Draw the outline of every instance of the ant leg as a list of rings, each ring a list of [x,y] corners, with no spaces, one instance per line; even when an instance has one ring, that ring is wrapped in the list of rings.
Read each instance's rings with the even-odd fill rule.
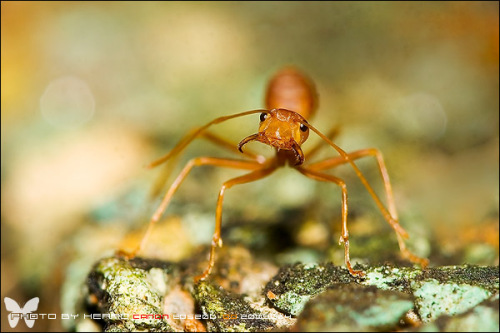
[[[319,152],[322,147],[324,147],[325,141],[322,140],[315,145],[306,152],[305,155],[309,159],[311,158]],[[340,127],[339,126],[335,126],[328,132],[326,136],[331,140],[332,140],[337,136],[338,136],[340,131]]]
[[[413,262],[418,263],[425,268],[428,264],[428,260],[417,256],[410,252],[403,241],[408,238],[408,234],[399,223],[396,207],[391,184],[385,163],[382,155],[380,151],[373,148],[356,151],[347,154],[351,161],[364,157],[369,156],[375,157],[384,185],[389,212],[391,218],[387,218],[387,213],[380,200],[369,191],[387,221],[395,231],[398,239],[399,246],[403,256]],[[311,170],[319,171],[328,169],[350,162],[342,157],[336,157],[309,165],[308,168]]]
[[[406,245],[403,238],[400,234],[396,233],[398,241],[399,246],[403,257],[413,262],[418,264],[424,269],[428,266],[429,262],[429,260],[425,258],[422,258],[417,256],[407,249]]]
[[[238,145],[227,140],[213,133],[208,130],[204,130],[198,135],[201,137],[210,141],[218,146],[227,150],[238,154],[239,156],[242,152],[246,158],[247,157],[260,163],[264,162],[265,158],[250,151],[246,150],[241,152],[237,149]],[[150,192],[150,197],[153,198],[157,196],[163,189],[164,185],[168,180],[177,161],[179,157],[179,154],[175,154],[168,159],[165,163],[165,166],[162,170],[158,178],[156,179],[151,191]]]
[[[195,277],[195,282],[206,279],[210,273],[215,263],[215,249],[222,246],[221,231],[222,211],[222,207],[225,191],[235,185],[242,184],[262,179],[272,173],[277,167],[275,164],[268,166],[262,166],[262,168],[245,175],[226,181],[222,186],[219,193],[216,209],[216,221],[215,230],[213,235],[208,266],[204,272],[200,275]]]
[[[258,110],[253,110],[242,112],[235,114],[216,118],[202,126],[191,130],[165,155],[150,163],[145,167],[152,168],[164,163],[168,162],[167,166],[153,186],[150,196],[154,197],[161,192],[162,188],[161,184],[164,184],[169,177],[173,167],[179,156],[182,152],[189,144],[207,131],[209,127],[226,121],[232,119],[262,112],[267,112],[267,110],[257,109]],[[227,143],[222,145],[227,146]]]
[[[261,168],[262,165],[253,161],[247,161],[228,159],[209,157],[198,157],[189,161],[174,181],[165,195],[162,201],[151,218],[148,228],[139,246],[131,253],[127,256],[133,257],[144,248],[153,229],[154,224],[158,222],[173,196],[183,181],[187,176],[194,166],[210,165],[224,167],[249,170],[255,170]]]
[[[389,178],[388,172],[384,162],[383,157],[379,150],[373,148],[369,149],[365,149],[353,152],[348,154],[349,160],[355,160],[367,156],[374,156],[377,162],[379,170],[381,174],[385,189],[389,212],[394,220],[398,220],[398,217],[391,184]],[[327,159],[323,161],[311,164],[308,167],[309,169],[319,171],[323,170],[330,169],[339,165],[344,164],[349,162],[342,157],[334,157],[336,158]],[[406,232],[403,231],[402,236],[407,238]],[[390,221],[389,223],[394,227]]]
[[[357,277],[355,276],[363,277],[365,274],[362,270],[354,270],[351,265],[350,261],[349,248],[349,237],[347,225],[348,206],[347,203],[347,188],[345,183],[342,179],[329,175],[318,172],[314,170],[307,169],[302,167],[295,168],[304,175],[310,178],[318,181],[331,182],[336,184],[340,186],[342,191],[342,231],[340,239],[339,244],[343,243],[344,245],[345,263],[351,275]]]

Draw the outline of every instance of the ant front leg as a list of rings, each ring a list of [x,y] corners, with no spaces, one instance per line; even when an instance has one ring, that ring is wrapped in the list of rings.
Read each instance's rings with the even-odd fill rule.
[[[264,166],[260,169],[245,175],[229,180],[223,184],[220,190],[217,202],[216,211],[216,222],[215,229],[212,240],[209,262],[205,271],[200,275],[195,278],[195,282],[206,279],[210,273],[215,263],[215,250],[217,246],[222,247],[221,229],[222,215],[222,207],[225,191],[235,185],[247,183],[261,179],[269,175],[276,169],[276,165],[273,164],[269,166]]]
[[[366,274],[361,270],[354,270],[350,262],[349,245],[349,235],[347,225],[348,206],[347,203],[347,188],[344,181],[339,178],[301,167],[295,168],[304,175],[310,178],[318,181],[331,182],[336,184],[340,186],[342,191],[342,229],[341,236],[339,242],[340,244],[344,243],[344,249],[345,263],[348,269],[350,274],[355,277],[362,277]]]
[[[240,157],[242,152],[245,157],[246,157],[257,162],[262,163],[264,162],[265,158],[252,152],[247,150],[240,152],[237,147],[237,144],[233,143],[226,139],[208,130],[200,132],[199,136],[232,153],[237,153]],[[176,163],[179,158],[179,154],[174,154],[165,162],[166,166],[163,170],[159,177],[156,181],[151,192],[151,197],[156,197],[161,191],[164,185],[168,179]],[[154,165],[155,161],[151,164]],[[181,140],[181,144],[183,143]]]
[[[255,170],[261,168],[262,165],[254,161],[248,161],[207,157],[197,157],[189,161],[174,181],[165,195],[162,201],[151,218],[146,232],[137,248],[131,253],[126,254],[129,257],[133,257],[143,249],[147,243],[154,226],[159,220],[166,209],[172,198],[175,193],[194,166],[199,166],[208,165],[240,169],[249,170]]]
[[[404,239],[408,239],[408,234],[399,223],[396,207],[391,184],[386,166],[382,155],[380,151],[373,148],[356,151],[347,154],[351,161],[368,156],[375,157],[384,185],[388,207],[388,211],[370,186],[368,185],[367,189],[388,223],[389,223],[396,233],[400,250],[403,256],[413,262],[420,264],[424,269],[428,264],[428,259],[418,257],[409,251],[406,246]],[[339,165],[350,162],[343,157],[335,157],[320,162],[314,163],[307,167],[311,170],[319,171],[333,168]]]

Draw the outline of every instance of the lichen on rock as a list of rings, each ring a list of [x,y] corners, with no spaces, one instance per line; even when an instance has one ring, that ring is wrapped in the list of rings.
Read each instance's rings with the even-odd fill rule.
[[[193,278],[198,269],[202,259],[173,263],[151,259],[111,257],[102,259],[95,264],[87,278],[86,310],[98,316],[92,321],[84,320],[75,326],[76,331],[99,323],[105,331],[203,331],[283,331],[287,330],[306,331],[378,331],[407,329],[409,324],[420,330],[453,330],[461,325],[477,330],[491,330],[498,322],[498,298],[499,276],[498,266],[445,266],[426,269],[385,265],[376,267],[362,266],[367,275],[363,278],[353,278],[346,268],[329,263],[283,265],[277,273],[274,266],[252,257],[240,247],[226,245],[214,270],[207,280],[194,283]]]
[[[488,298],[498,291],[499,283],[499,274],[498,267],[484,267],[478,266],[466,265],[464,266],[451,266],[435,268],[431,268],[423,273],[417,278],[411,281],[411,286],[415,299],[416,306],[423,322],[428,322],[433,321],[443,314],[452,315],[462,314]]]
[[[358,331],[392,330],[398,327],[400,321],[408,311],[414,307],[413,298],[410,294],[394,291],[382,290],[372,286],[364,286],[354,283],[340,284],[332,286],[326,291],[315,298],[308,303],[298,318],[298,322],[294,328],[298,331],[349,331],[354,328]]]
[[[302,311],[304,307],[311,298],[327,289],[331,285],[337,283],[348,283],[355,280],[346,270],[330,263],[325,265],[317,264],[301,264],[289,265],[282,267],[278,273],[265,287],[264,291],[269,302],[276,308],[282,312],[296,316]]]
[[[105,324],[104,329],[108,331],[133,331],[138,330],[161,331],[173,331],[172,327],[168,324],[163,316],[162,305],[162,297],[167,291],[172,280],[171,276],[174,271],[173,266],[157,261],[148,261],[140,259],[126,260],[119,258],[112,257],[103,259],[97,263],[87,279],[87,285],[89,289],[89,299],[97,301],[93,304],[100,313]]]
[[[208,322],[207,328],[211,331],[260,331],[269,330],[274,327],[273,323],[267,319],[265,314],[252,308],[240,295],[236,295],[220,287],[207,282],[202,281],[195,286],[194,296]]]

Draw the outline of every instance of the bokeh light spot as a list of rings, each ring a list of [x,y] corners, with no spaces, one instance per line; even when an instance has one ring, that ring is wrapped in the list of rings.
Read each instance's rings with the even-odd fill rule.
[[[78,127],[89,121],[93,116],[95,108],[95,102],[93,94],[87,84],[82,80],[76,77],[70,76],[65,76],[54,80],[49,83],[40,100],[40,110],[42,115],[45,120],[55,127],[70,128]]]

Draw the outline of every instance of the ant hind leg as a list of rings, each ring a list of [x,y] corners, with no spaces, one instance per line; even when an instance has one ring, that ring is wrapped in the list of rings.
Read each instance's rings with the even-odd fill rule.
[[[308,168],[317,171],[330,169],[342,164],[348,163],[357,159],[370,156],[376,159],[378,168],[380,172],[384,186],[388,208],[386,209],[369,185],[368,190],[386,220],[394,230],[396,233],[400,250],[404,258],[408,259],[412,262],[420,264],[424,269],[428,264],[428,260],[417,256],[408,250],[404,241],[404,239],[408,239],[408,234],[399,223],[393,192],[386,166],[384,162],[383,157],[379,150],[371,148],[372,149],[364,149],[347,154],[349,160],[341,156],[328,159],[309,165]]]

